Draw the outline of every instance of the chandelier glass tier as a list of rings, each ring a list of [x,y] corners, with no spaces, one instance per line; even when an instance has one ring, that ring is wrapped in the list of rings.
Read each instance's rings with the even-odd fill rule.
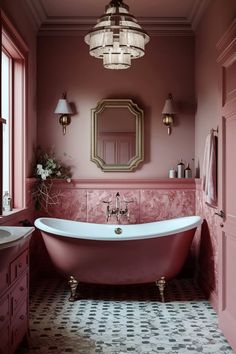
[[[105,14],[100,17],[97,21],[97,23],[89,33],[85,37],[85,41],[90,47],[89,51],[90,55],[103,60],[104,67],[110,69],[125,69],[131,67],[131,59],[141,58],[145,53],[145,46],[148,42],[150,38],[146,32],[141,27],[134,16],[129,13],[129,7],[120,0],[113,0],[105,7]]]

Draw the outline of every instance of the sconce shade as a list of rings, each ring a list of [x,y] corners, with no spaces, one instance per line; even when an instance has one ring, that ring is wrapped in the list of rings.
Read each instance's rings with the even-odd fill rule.
[[[70,116],[73,112],[70,105],[67,100],[66,97],[66,93],[63,93],[63,98],[59,99],[56,107],[54,113],[56,114],[60,114],[59,122],[62,126],[63,130],[63,135],[67,134],[66,133],[66,128],[71,122],[71,118]]]
[[[71,108],[67,100],[68,99],[63,98],[61,99],[59,99],[56,107],[54,113],[57,114],[71,114],[73,113]]]
[[[169,95],[165,102],[162,112],[162,114],[176,114],[176,110],[174,106],[173,98],[171,94],[169,94]]]
[[[104,67],[110,69],[125,69],[131,67],[131,59],[141,58],[144,54],[145,46],[148,42],[150,38],[138,23],[136,18],[129,13],[129,7],[120,0],[111,0],[109,4],[106,6],[105,13],[97,21],[97,23],[85,37],[85,41],[89,46],[89,51],[90,55],[103,60]]]

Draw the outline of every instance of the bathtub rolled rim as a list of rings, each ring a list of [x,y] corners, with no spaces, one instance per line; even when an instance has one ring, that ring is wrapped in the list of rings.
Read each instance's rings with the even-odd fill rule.
[[[126,225],[122,224],[100,224],[78,221],[69,220],[57,218],[43,217],[36,219],[34,225],[41,231],[54,235],[54,236],[71,238],[88,240],[107,241],[118,241],[139,240],[160,237],[169,236],[200,227],[203,221],[200,216],[195,215],[193,216],[188,216],[153,222],[138,224],[130,224]],[[73,229],[73,230],[59,228],[57,224],[64,224],[64,227],[70,224],[79,228],[77,230]],[[119,235],[114,231],[119,227],[122,231]],[[80,230],[87,227],[86,232]]]

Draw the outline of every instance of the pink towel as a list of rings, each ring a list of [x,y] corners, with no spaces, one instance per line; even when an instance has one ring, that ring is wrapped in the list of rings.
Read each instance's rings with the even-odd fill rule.
[[[202,179],[202,188],[204,192],[205,200],[206,203],[212,207],[217,207],[217,145],[216,136],[214,135],[214,131],[212,130],[210,134],[207,136],[205,146],[204,158],[203,162]]]

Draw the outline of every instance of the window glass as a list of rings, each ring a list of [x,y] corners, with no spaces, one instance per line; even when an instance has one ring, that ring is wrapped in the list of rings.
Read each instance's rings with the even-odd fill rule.
[[[1,100],[2,110],[2,117],[6,120],[6,124],[3,124],[3,193],[6,191],[11,192],[10,179],[10,95],[11,87],[10,78],[11,58],[2,50],[2,73],[1,77],[2,81],[1,83],[2,87],[1,86],[2,94]]]

